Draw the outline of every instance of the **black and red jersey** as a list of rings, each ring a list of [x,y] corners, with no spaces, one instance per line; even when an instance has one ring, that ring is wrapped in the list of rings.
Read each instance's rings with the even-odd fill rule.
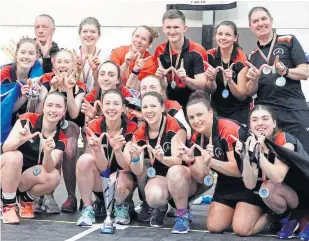
[[[214,158],[220,161],[227,162],[228,161],[227,152],[232,151],[236,143],[236,141],[229,135],[232,135],[241,140],[245,142],[249,136],[248,132],[237,123],[232,120],[224,118],[215,118],[215,116],[213,120],[212,135],[212,143],[214,147]],[[228,198],[234,195],[238,194],[243,193],[246,189],[243,182],[241,178],[227,176],[217,171],[218,179],[215,192],[221,195],[220,196]],[[201,133],[194,132],[192,136],[191,141],[196,144],[201,145]],[[205,149],[209,142],[208,138],[204,136],[204,144],[203,148]],[[194,156],[201,156],[200,152],[196,147]]]
[[[0,75],[1,84],[11,83],[12,82],[16,82],[17,78],[16,73],[16,64],[13,63],[5,66],[1,68]]]
[[[32,139],[21,145],[18,149],[23,155],[23,170],[29,168],[38,164],[39,151],[40,143],[40,139],[39,134]],[[42,131],[43,119],[43,115],[41,114],[26,112],[28,113],[18,116],[22,126],[24,127],[28,119],[29,121],[29,128],[31,133],[40,132]],[[59,150],[64,151],[67,144],[67,139],[64,133],[61,129],[59,123],[56,128],[56,135],[54,136],[54,140],[56,145],[55,149]],[[44,155],[43,151],[40,158],[40,164],[42,164],[43,159]]]
[[[199,44],[191,40],[184,38],[184,42],[178,65],[175,67],[178,55],[176,52],[172,52],[172,63],[171,63],[169,46],[170,46],[169,42],[166,42],[158,46],[155,51],[154,58],[157,59],[159,58],[162,64],[163,68],[167,69],[172,66],[179,70],[181,63],[182,59],[184,62],[184,67],[186,71],[187,76],[194,79],[194,76],[205,72],[205,66],[203,61],[208,61],[206,50]],[[184,82],[179,79],[177,75],[175,75],[176,88],[172,89],[170,84],[172,81],[172,71],[166,76],[168,82],[167,93],[168,99],[174,100],[178,101],[181,106],[185,108],[188,98],[192,91],[188,88]]]
[[[121,128],[123,128],[123,130],[122,134],[124,137],[126,142],[127,142],[131,141],[134,133],[137,129],[138,127],[136,123],[126,119],[122,118],[121,123]],[[104,116],[100,117],[102,118],[96,119],[88,123],[88,128],[90,128],[95,134],[95,135],[99,137],[102,133],[106,133],[107,131],[107,127],[106,122]],[[111,157],[112,153],[112,148],[107,141],[107,137],[105,135],[103,139],[102,138],[102,143],[104,148],[104,152],[108,154],[108,157],[106,154],[106,158]],[[114,154],[113,158],[110,163],[111,173],[115,172],[118,169],[122,169],[117,162],[117,161]]]
[[[232,93],[228,85],[224,86],[223,74],[221,70],[217,73],[216,80],[217,87],[215,91],[211,96],[211,105],[213,109],[217,112],[217,115],[221,117],[234,119],[242,123],[247,123],[248,115],[242,119],[238,118],[239,114],[239,110],[244,109],[249,113],[250,103],[253,99],[250,97],[248,97],[243,101],[238,100]],[[238,47],[234,46],[231,55],[230,62],[226,64],[221,61],[221,55],[220,48],[214,48],[207,51],[208,57],[208,61],[211,66],[215,68],[221,66],[226,70],[230,65],[234,63],[232,68],[233,74],[232,80],[237,84],[238,80],[238,75],[241,70],[246,66],[245,61],[247,61],[246,55],[242,49]],[[222,93],[225,88],[229,91],[229,95],[226,99],[222,97]],[[243,121],[245,118],[246,122]]]
[[[276,86],[276,79],[281,76],[275,73],[266,74],[262,73],[258,82],[258,88],[256,104],[267,105],[276,110],[308,110],[304,95],[301,89],[301,85],[300,81],[296,81],[285,76],[286,82],[285,86]],[[295,68],[297,65],[309,63],[302,47],[296,37],[292,35],[276,35],[276,40],[270,56],[269,65],[272,66],[277,55],[279,56],[279,60],[288,68]],[[266,62],[259,51],[259,49],[263,52],[265,56],[268,56],[272,41],[262,47],[258,42],[258,47],[249,55],[249,60],[255,67],[260,68],[261,65],[266,64]]]
[[[185,131],[185,129],[176,119],[172,117],[167,115],[166,118],[166,124],[161,139],[160,144],[164,152],[164,156],[171,156],[171,142],[172,138],[176,135],[179,130],[184,129]],[[144,123],[134,134],[133,139],[133,143],[135,143],[139,146],[142,146],[146,144],[146,136],[148,136],[149,143],[152,148],[155,148],[157,143],[158,137],[157,137],[153,139],[149,138],[148,131],[148,127],[147,123]],[[155,168],[156,172],[157,175],[166,176],[169,167],[166,166],[159,161],[155,159],[153,166]],[[145,149],[144,156],[144,158],[148,158],[149,160],[149,155],[147,149]],[[161,123],[160,128],[161,128],[163,124],[163,117]]]
[[[178,111],[182,110],[182,108],[178,102],[176,101],[166,99],[164,102],[165,104],[165,109],[168,115],[172,116],[173,118],[178,112]]]

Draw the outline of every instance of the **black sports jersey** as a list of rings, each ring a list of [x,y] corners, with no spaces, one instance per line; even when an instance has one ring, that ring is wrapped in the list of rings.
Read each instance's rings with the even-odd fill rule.
[[[287,110],[308,110],[304,95],[301,89],[301,85],[300,81],[293,80],[285,76],[286,82],[285,86],[280,87],[275,84],[276,80],[279,76],[277,73],[272,73],[266,74],[262,73],[258,83],[258,88],[256,104],[268,105],[274,109]],[[272,66],[277,55],[278,55],[281,62],[288,68],[294,68],[300,64],[306,64],[307,60],[304,51],[296,37],[292,35],[277,35],[275,43],[268,64]],[[248,60],[257,68],[266,63],[258,50],[261,49],[266,57],[268,55],[271,44],[271,42],[261,47],[258,42],[258,48],[251,53]]]
[[[216,111],[218,116],[226,118],[234,119],[242,123],[247,124],[248,120],[248,115],[250,107],[250,102],[252,102],[252,98],[248,97],[243,101],[238,100],[229,89],[229,85],[224,86],[223,75],[221,70],[217,73],[216,80],[217,87],[215,91],[211,96],[211,104],[212,108]],[[239,72],[246,66],[245,61],[247,61],[246,55],[242,49],[238,47],[234,47],[232,52],[230,61],[228,64],[224,64],[221,60],[221,53],[219,47],[207,51],[208,57],[208,61],[211,66],[215,68],[221,66],[226,70],[233,62],[234,64],[233,68],[232,66],[233,74],[232,80],[237,84],[238,76]],[[225,88],[229,91],[229,95],[226,99],[222,97],[222,93]]]
[[[179,70],[182,59],[184,62],[184,66],[186,73],[190,78],[194,78],[195,75],[205,72],[205,67],[203,61],[207,61],[207,54],[205,49],[199,44],[191,40],[184,38],[184,42],[181,54],[178,65],[175,67],[178,54],[172,51],[172,64],[170,58],[169,42],[166,42],[158,46],[155,51],[154,58],[157,59],[159,58],[162,64],[163,68],[167,69],[172,66]],[[189,96],[192,92],[192,90],[188,88],[184,82],[179,79],[177,75],[175,75],[176,88],[172,89],[170,84],[172,81],[172,76],[171,72],[166,76],[168,82],[167,93],[168,99],[178,101],[180,105],[184,108],[186,105]]]
[[[167,115],[166,118],[166,123],[164,132],[163,132],[160,144],[164,152],[164,156],[171,156],[171,142],[172,138],[176,135],[179,130],[184,128],[176,119],[172,117]],[[138,146],[142,146],[146,144],[146,136],[148,136],[148,127],[146,123],[144,123],[134,134],[133,138],[133,142],[137,144]],[[157,175],[166,176],[169,167],[167,166],[166,166],[156,159],[155,160],[153,165],[153,169],[154,167]],[[147,138],[149,139],[149,143],[152,148],[155,148],[157,143],[158,137],[154,138],[155,139]],[[148,158],[149,160],[149,155],[147,149],[145,149],[144,154],[144,158]],[[161,128],[163,124],[163,117],[161,123],[160,128]]]
[[[218,119],[214,117],[213,121],[212,136],[212,143],[214,147],[214,158],[220,161],[227,162],[228,160],[226,153],[233,150],[233,148],[235,145],[235,140],[229,135],[232,135],[241,140],[245,141],[248,137],[248,133],[237,123],[229,119],[222,118],[218,118]],[[234,196],[237,197],[243,196],[247,190],[241,178],[227,176],[217,171],[218,176],[215,193],[220,195],[221,198],[230,198]],[[201,145],[201,134],[195,132],[192,136],[191,141],[196,144]],[[203,149],[205,149],[209,142],[209,141],[205,136]],[[200,152],[196,147],[194,156],[201,156]]]
[[[32,139],[26,142],[17,149],[23,154],[23,170],[29,168],[38,164],[39,151],[40,143],[40,139],[39,134]],[[43,120],[43,115],[35,113],[30,113],[28,112],[18,117],[23,127],[24,127],[28,119],[29,121],[29,128],[31,133],[34,133],[38,131],[41,132],[42,128]],[[56,130],[56,135],[54,136],[54,140],[56,145],[55,149],[59,150],[64,151],[67,143],[67,139],[64,133],[58,124]],[[41,165],[44,157],[44,152],[42,152],[40,159],[40,163]]]
[[[137,124],[129,120],[122,119],[121,122],[121,128],[123,128],[123,130],[122,134],[124,137],[126,142],[132,141],[133,133],[138,129]],[[106,123],[104,116],[101,117],[101,118],[93,120],[94,121],[89,122],[88,127],[89,128],[99,137],[102,133],[107,132],[107,128]],[[107,153],[106,157],[107,159],[111,157],[112,155],[112,148],[107,141],[107,137],[105,135],[103,139],[102,138],[102,143],[104,148],[104,152]],[[116,169],[122,170],[117,161],[115,156],[114,154],[110,164],[111,172],[112,173],[116,171],[118,170]]]

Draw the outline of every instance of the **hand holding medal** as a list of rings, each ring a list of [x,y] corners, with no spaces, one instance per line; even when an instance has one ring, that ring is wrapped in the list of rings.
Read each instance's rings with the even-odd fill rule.
[[[21,94],[24,98],[25,97],[29,96],[30,90],[31,89],[29,81],[28,80],[30,79],[27,80],[25,85],[18,80],[16,80],[17,84],[21,87]]]
[[[251,63],[247,61],[244,62],[249,66],[249,68],[247,72],[246,76],[250,81],[254,82],[258,81],[263,71],[264,75],[265,74],[271,73],[273,68],[267,64],[265,64],[261,65],[259,69],[258,69]]]
[[[288,69],[279,59],[279,55],[277,55],[275,59],[274,64],[275,71],[279,76],[276,80],[276,85],[280,87],[285,86],[286,82],[286,80],[284,76],[285,75],[287,74]]]

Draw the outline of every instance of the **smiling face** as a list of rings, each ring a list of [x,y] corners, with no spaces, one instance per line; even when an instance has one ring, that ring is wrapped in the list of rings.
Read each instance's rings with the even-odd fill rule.
[[[81,28],[80,33],[80,37],[82,45],[87,47],[91,46],[95,46],[100,36],[97,26],[92,24],[84,24]]]
[[[99,85],[102,90],[105,91],[109,90],[110,89],[116,89],[116,88],[119,83],[118,69],[117,68],[114,64],[110,63],[104,63],[101,67],[99,71],[98,78]]]
[[[157,123],[161,121],[162,115],[164,111],[164,108],[156,97],[149,95],[147,96],[145,96],[142,100],[142,110],[141,108],[143,119],[150,125],[152,125]]]
[[[218,46],[222,49],[227,48],[227,49],[232,47],[237,38],[237,37],[235,34],[234,29],[230,26],[226,25],[222,25],[218,27],[216,33],[216,41]]]
[[[253,111],[250,117],[250,129],[256,136],[260,136],[261,134],[265,134],[265,136],[269,138],[273,133],[274,129],[276,126],[276,122],[272,117],[270,113],[266,110],[256,110],[254,111]]]
[[[272,26],[273,22],[272,18],[270,18],[266,12],[262,10],[258,10],[253,12],[250,18],[250,25],[249,23],[250,28],[253,33],[258,39],[262,39],[267,37],[271,34],[272,30]]]
[[[66,74],[67,72],[67,76],[72,73],[74,66],[73,56],[67,51],[61,51],[59,52],[58,52],[55,59],[54,66],[55,70],[59,71],[61,73],[65,72]]]
[[[46,97],[43,108],[44,119],[45,117],[47,121],[53,123],[57,123],[65,116],[66,112],[66,107],[64,97],[59,95],[53,94],[50,94]]]
[[[35,34],[36,40],[37,40],[44,44],[46,43],[48,37],[54,34],[54,28],[52,24],[50,19],[47,17],[39,16],[41,17],[37,17],[35,21]]]
[[[132,37],[131,42],[131,48],[133,52],[140,52],[142,53],[146,51],[150,46],[150,40],[151,34],[149,31],[142,27],[140,27],[136,29]]]
[[[151,92],[156,92],[162,96],[163,96],[163,90],[158,79],[156,77],[149,76],[147,77],[143,78],[140,84],[140,88],[141,96],[144,96],[146,93]]]
[[[109,94],[105,94],[103,100],[103,107],[102,112],[103,110],[103,115],[105,116],[106,120],[113,121],[119,120],[120,119],[122,114],[125,110],[125,105],[124,107],[123,101],[120,95],[115,93],[107,93]]]
[[[163,22],[163,31],[166,36],[167,37],[169,42],[177,43],[177,42],[181,41],[182,38],[184,38],[184,35],[187,30],[187,27],[182,20],[183,19],[177,18],[173,19],[165,19]]]
[[[187,114],[190,126],[191,126],[196,132],[205,134],[208,133],[212,125],[213,119],[213,113],[211,109],[210,110],[202,103],[197,103],[195,104],[189,105],[187,108]]]
[[[36,44],[28,42],[25,42],[21,44],[18,49],[15,56],[16,62],[16,64],[20,67],[24,69],[30,69],[34,64],[38,57],[37,54]]]

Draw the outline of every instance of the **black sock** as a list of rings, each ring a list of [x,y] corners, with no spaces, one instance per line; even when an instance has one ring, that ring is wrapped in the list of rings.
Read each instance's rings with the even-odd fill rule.
[[[5,199],[2,195],[1,201],[2,199],[3,206],[11,205],[16,203],[16,197],[12,199]]]
[[[100,201],[104,201],[104,199],[103,192],[97,192],[93,191],[94,194],[96,198],[100,200]]]
[[[23,192],[19,195],[21,196],[21,200],[24,202],[33,202],[34,201],[33,196],[32,198],[30,194],[29,196],[28,190],[27,192]]]

